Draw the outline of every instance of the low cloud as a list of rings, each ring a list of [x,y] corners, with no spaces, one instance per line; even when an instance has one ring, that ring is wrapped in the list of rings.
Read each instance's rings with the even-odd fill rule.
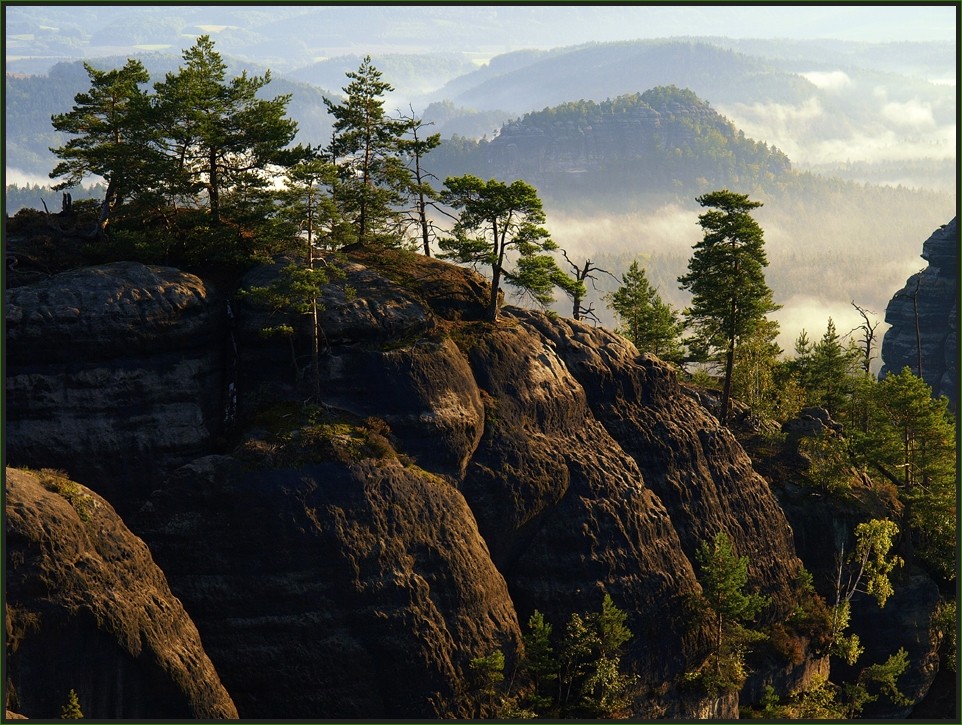
[[[667,204],[651,212],[638,212],[618,215],[570,216],[559,210],[546,209],[548,220],[547,226],[554,240],[572,256],[590,257],[601,249],[610,254],[629,253],[636,254],[651,253],[690,252],[692,245],[701,238],[701,231],[698,225],[698,210],[685,208],[677,204]]]
[[[10,167],[5,167],[5,185],[16,185],[22,187],[30,185],[35,185],[46,186],[54,183],[49,176],[26,172],[18,168]]]
[[[717,109],[749,137],[759,141],[764,141],[775,146],[788,155],[790,159],[797,160],[807,156],[803,139],[808,134],[813,123],[824,115],[824,110],[818,98],[813,96],[799,105],[773,103],[735,104],[721,106]]]
[[[882,108],[882,116],[891,122],[899,126],[915,128],[936,128],[936,123],[931,104],[916,99],[905,102],[886,102]]]
[[[828,139],[814,142],[800,160],[815,164],[852,161],[905,161],[917,159],[931,159],[938,160],[955,158],[956,129],[954,125],[935,128],[923,135],[908,129],[901,132],[881,127],[871,129],[843,138]]]
[[[851,78],[844,72],[840,71],[815,71],[800,73],[800,75],[818,88],[829,91],[839,91],[847,89],[853,85]]]
[[[956,154],[956,124],[938,125],[932,104],[916,100],[901,102],[887,100],[886,89],[879,87],[874,94],[879,102],[877,122],[854,129],[841,128],[833,135],[817,131],[826,124],[825,113],[818,99],[813,97],[799,105],[769,103],[733,104],[718,109],[749,137],[775,145],[797,164],[826,164],[863,161],[870,162],[903,161],[918,159],[954,159]]]

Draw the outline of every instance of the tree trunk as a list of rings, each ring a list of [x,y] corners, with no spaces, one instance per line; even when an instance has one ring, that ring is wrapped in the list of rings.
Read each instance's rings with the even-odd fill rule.
[[[318,313],[317,296],[316,292],[311,296],[312,319],[312,359],[315,402],[320,404],[321,393],[320,386],[319,353],[319,345],[320,329]],[[309,193],[307,235],[309,268],[314,271],[313,246],[313,196]]]
[[[208,160],[209,166],[209,182],[208,189],[212,221],[214,225],[219,225],[220,221],[219,210],[219,182],[216,163],[216,151],[211,149]]]
[[[504,245],[498,234],[498,227],[496,219],[492,219],[492,229],[494,242],[497,253],[497,257],[492,266],[492,278],[491,289],[488,307],[486,314],[486,319],[490,322],[496,322],[498,315],[498,294],[500,285],[500,281],[505,253]]]
[[[734,336],[730,337],[726,357],[726,366],[721,404],[720,417],[719,417],[721,425],[727,425],[730,410],[731,383],[732,379],[735,350],[735,341]]]
[[[492,278],[491,291],[488,306],[486,313],[486,319],[490,322],[496,322],[498,315],[498,296],[501,273],[500,265],[494,265]]]
[[[429,234],[429,229],[426,214],[424,195],[422,190],[419,194],[419,213],[422,236],[423,247],[425,256],[431,257]]]

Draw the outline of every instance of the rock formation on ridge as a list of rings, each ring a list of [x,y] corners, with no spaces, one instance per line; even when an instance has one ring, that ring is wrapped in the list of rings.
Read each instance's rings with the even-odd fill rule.
[[[959,273],[959,230],[957,217],[939,228],[924,242],[921,255],[928,263],[924,269],[910,277],[903,288],[893,296],[886,309],[885,321],[892,325],[883,338],[881,353],[884,364],[880,375],[901,371],[906,365],[918,376],[921,360],[921,376],[932,389],[934,395],[947,397],[953,410],[958,410],[958,384],[959,370],[958,347]]]
[[[9,379],[11,416],[22,427],[9,438],[10,463],[39,466],[48,459],[109,496],[146,543],[200,630],[206,650],[243,717],[409,717],[472,716],[465,694],[468,662],[501,647],[511,664],[520,626],[536,608],[559,626],[573,612],[596,611],[605,592],[628,614],[633,637],[626,659],[641,677],[634,710],[639,717],[733,717],[738,703],[683,691],[682,680],[706,655],[706,637],[686,608],[697,587],[693,554],[699,542],[724,530],[751,561],[750,585],[773,599],[763,621],[782,622],[795,607],[793,584],[800,568],[789,527],[770,490],[728,430],[695,401],[682,393],[671,369],[610,332],[532,312],[508,309],[497,327],[483,322],[485,281],[467,270],[409,253],[350,251],[343,281],[324,292],[321,404],[304,405],[303,340],[265,340],[260,329],[284,321],[245,301],[232,300],[233,323],[213,293],[174,270],[127,265],[80,270],[7,292],[12,320],[32,319],[31,333],[17,332]],[[84,359],[70,360],[48,343],[67,313],[43,314],[56,289],[85,298],[85,274],[101,299],[146,299],[143,320],[161,319],[124,355],[124,325],[100,321],[103,337]],[[138,394],[176,421],[194,420],[193,434],[172,440],[156,425],[168,446],[140,445],[127,417]],[[52,402],[28,392],[59,380],[55,400],[79,420],[88,415],[97,434],[77,443],[78,428],[58,427]],[[84,370],[96,365],[106,407],[84,395]],[[220,414],[229,379],[236,382],[238,409],[231,427]],[[785,689],[805,679],[818,661],[806,652],[802,668],[779,676]],[[155,380],[173,362],[193,365],[169,385],[126,382]],[[242,285],[265,284],[277,269],[255,269]],[[40,430],[47,416],[56,434],[46,444],[24,421]],[[164,303],[183,284],[192,289],[185,304]],[[84,316],[110,318],[113,307],[90,304]],[[291,316],[287,321],[303,333],[307,321]],[[144,472],[116,463],[125,455]]]

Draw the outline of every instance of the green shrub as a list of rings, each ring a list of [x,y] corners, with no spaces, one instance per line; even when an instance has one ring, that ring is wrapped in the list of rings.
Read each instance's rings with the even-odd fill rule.
[[[67,500],[75,510],[83,522],[89,522],[95,505],[92,497],[82,491],[79,485],[68,478],[66,473],[59,470],[44,468],[38,474],[39,481],[46,489],[57,493]]]

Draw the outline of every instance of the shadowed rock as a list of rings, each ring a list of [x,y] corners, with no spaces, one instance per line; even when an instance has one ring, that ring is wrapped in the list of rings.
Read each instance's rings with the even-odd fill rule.
[[[145,497],[166,472],[207,451],[222,419],[224,313],[200,278],[171,268],[150,267],[136,263],[118,263],[63,272],[44,281],[5,291],[7,365],[5,387],[7,406],[5,429],[9,464],[62,469],[107,496],[124,514],[127,499]]]
[[[949,400],[951,409],[956,410],[958,405],[958,374],[959,228],[956,218],[934,232],[924,243],[921,256],[929,263],[923,270],[909,278],[903,288],[893,296],[886,309],[885,321],[891,325],[883,339],[881,352],[884,364],[880,374],[897,373],[907,366],[918,376],[921,357],[921,376],[931,387],[935,396],[945,395]]]

